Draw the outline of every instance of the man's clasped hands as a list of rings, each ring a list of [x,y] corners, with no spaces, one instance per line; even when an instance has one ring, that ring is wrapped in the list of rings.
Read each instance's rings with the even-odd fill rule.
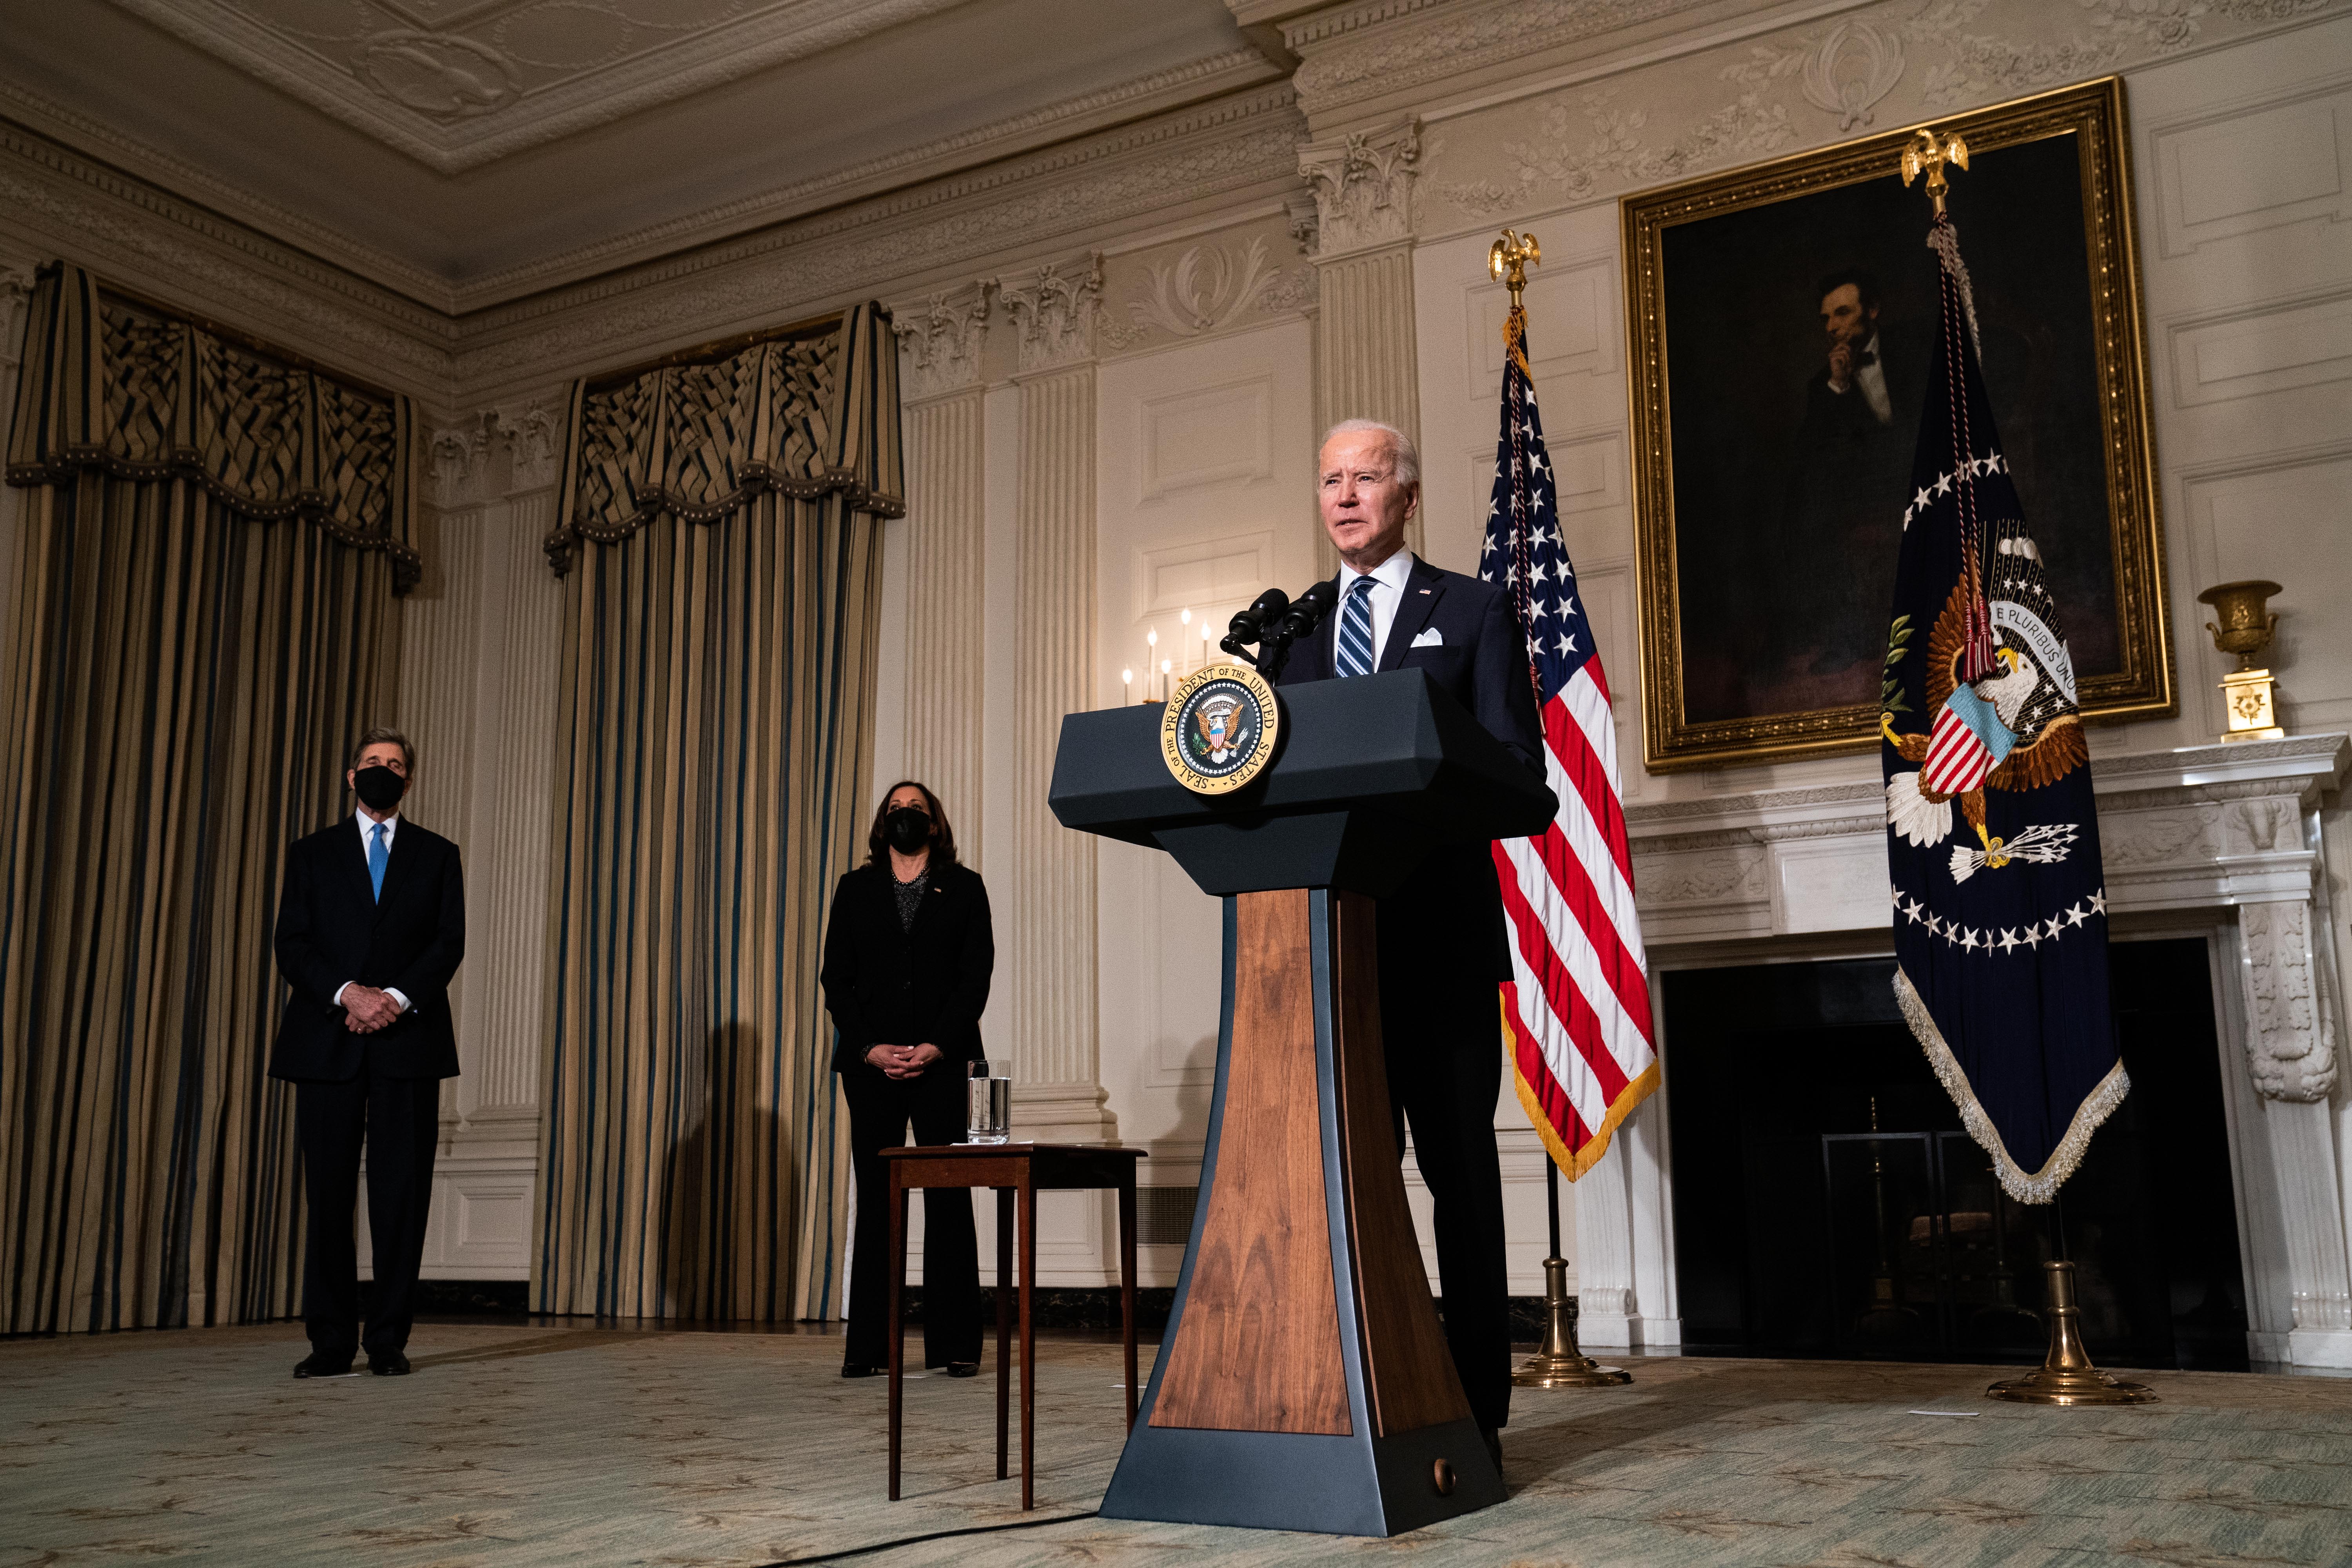
[[[934,1045],[925,1043],[910,1046],[878,1044],[869,1048],[865,1058],[893,1079],[908,1079],[920,1077],[929,1065],[942,1058],[942,1054]]]
[[[383,990],[354,983],[344,988],[341,1000],[346,1014],[347,1027],[352,1032],[362,1034],[376,1032],[395,1021],[403,1010],[400,1003]]]

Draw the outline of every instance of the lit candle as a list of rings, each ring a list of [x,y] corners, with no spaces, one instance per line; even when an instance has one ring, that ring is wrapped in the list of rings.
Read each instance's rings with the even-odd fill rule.
[[[1200,662],[1204,667],[1210,662],[1212,648],[1212,627],[1210,618],[1204,614],[1200,626],[1201,654]]]
[[[1121,674],[1123,691],[1123,703],[1131,702],[1131,687],[1133,673],[1131,668],[1122,668]]]
[[[1168,700],[1171,694],[1170,679],[1171,668],[1171,661],[1163,658],[1160,662],[1160,668],[1162,678],[1162,702]]]

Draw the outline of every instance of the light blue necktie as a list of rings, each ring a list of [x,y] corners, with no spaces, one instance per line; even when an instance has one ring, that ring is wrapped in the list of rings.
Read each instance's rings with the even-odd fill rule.
[[[375,898],[380,901],[387,858],[388,824],[379,823],[373,826],[368,855],[368,865]]]
[[[1371,673],[1374,663],[1372,647],[1370,599],[1375,580],[1362,575],[1351,585],[1337,635],[1337,668],[1339,676],[1347,677]]]

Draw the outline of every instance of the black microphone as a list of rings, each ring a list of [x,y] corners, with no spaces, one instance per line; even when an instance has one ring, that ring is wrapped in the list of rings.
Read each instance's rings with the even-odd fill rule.
[[[1246,608],[1236,613],[1231,619],[1227,635],[1218,645],[1224,652],[1246,658],[1244,647],[1260,640],[1268,623],[1281,618],[1291,606],[1287,595],[1278,588],[1268,588]]]
[[[1277,627],[1285,642],[1310,636],[1336,604],[1338,594],[1336,580],[1325,579],[1313,584],[1290,604]]]

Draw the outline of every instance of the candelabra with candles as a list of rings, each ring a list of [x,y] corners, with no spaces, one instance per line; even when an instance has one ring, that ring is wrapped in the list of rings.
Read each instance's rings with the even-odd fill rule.
[[[1204,610],[1196,616],[1189,605],[1180,608],[1179,626],[1197,632],[1197,648],[1187,649],[1188,639],[1181,629],[1166,655],[1162,655],[1157,626],[1147,626],[1145,657],[1141,666],[1146,702],[1168,700],[1178,675],[1189,675],[1213,663],[1217,656],[1214,610]],[[1129,666],[1120,670],[1123,701],[1133,703],[1136,667]],[[1159,678],[1157,692],[1152,689],[1155,672]]]

